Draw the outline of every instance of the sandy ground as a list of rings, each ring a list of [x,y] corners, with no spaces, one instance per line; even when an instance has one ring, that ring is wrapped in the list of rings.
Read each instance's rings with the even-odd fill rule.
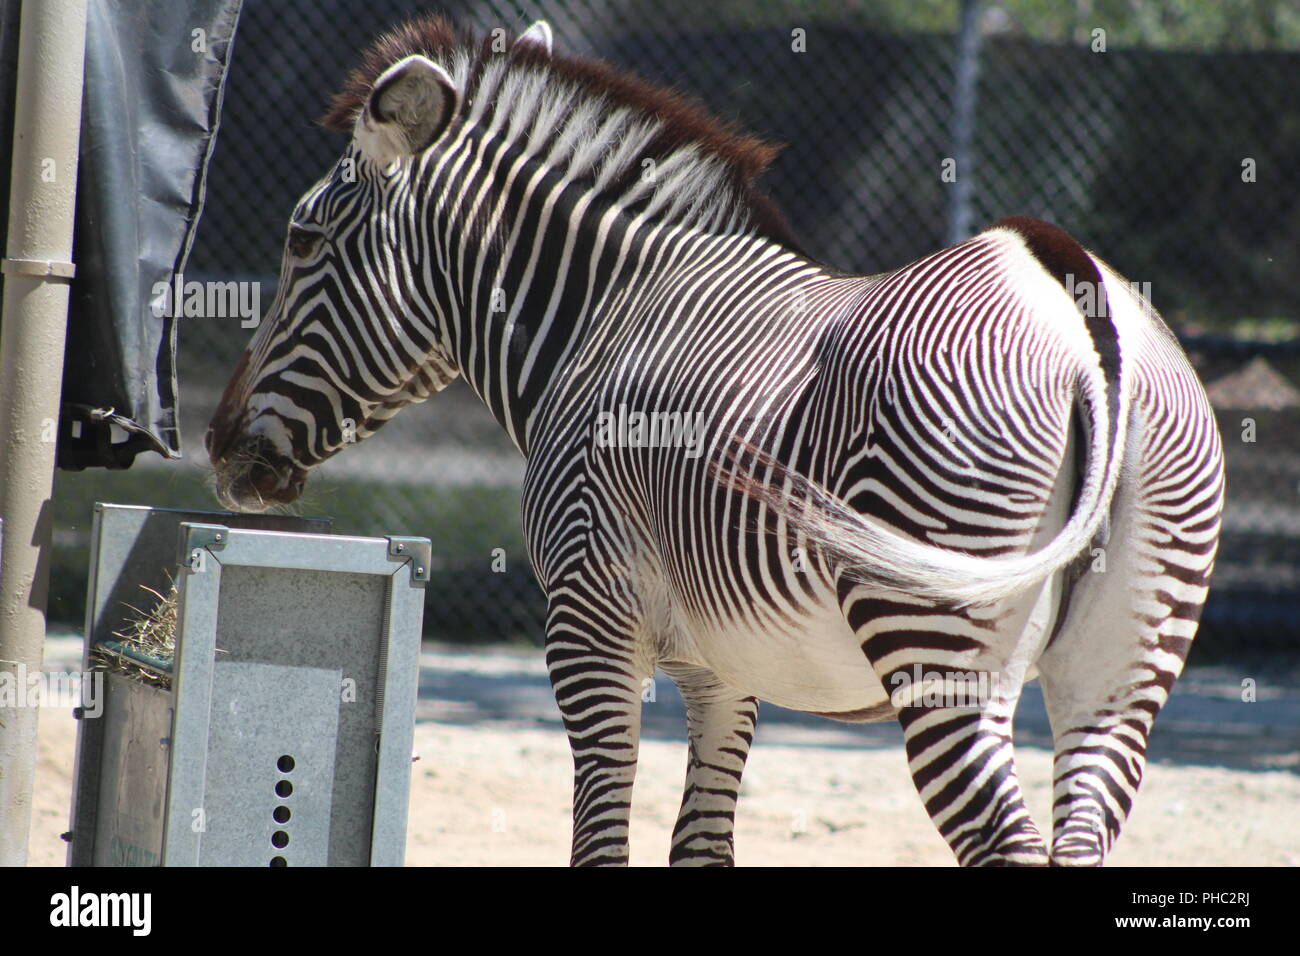
[[[423,657],[407,848],[409,865],[560,865],[567,862],[571,763],[538,653],[505,648],[472,653],[428,646]],[[1300,681],[1295,673],[1257,677],[1257,701],[1241,702],[1239,668],[1188,672],[1156,729],[1147,777],[1132,816],[1109,863],[1122,866],[1300,866]],[[737,820],[737,861],[742,865],[954,865],[951,855],[923,812],[907,773],[898,731],[891,725],[849,727],[770,708],[761,713],[756,743],[747,771]],[[645,705],[645,730],[633,813],[632,862],[641,865],[665,864],[686,766],[680,699],[661,676],[655,702]],[[64,711],[42,713],[30,859],[35,865],[63,865],[76,725]],[[1018,758],[1031,812],[1044,826],[1050,810],[1050,758],[1040,700],[1030,685],[1017,720]],[[51,656],[50,667],[78,654],[71,641]]]

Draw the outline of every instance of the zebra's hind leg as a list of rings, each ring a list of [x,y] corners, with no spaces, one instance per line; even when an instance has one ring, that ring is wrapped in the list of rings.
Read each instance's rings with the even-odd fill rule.
[[[631,625],[602,614],[599,634],[593,633],[593,616],[601,605],[582,602],[571,595],[564,599],[552,599],[548,615],[546,657],[549,676],[569,739],[574,765],[573,820],[571,866],[627,865],[629,856],[629,829],[632,791],[639,750],[642,686],[654,669],[638,651]]]
[[[687,706],[689,750],[685,789],[673,837],[669,863],[674,866],[734,866],[734,818],[741,780],[757,719],[758,701],[738,694],[705,669],[660,663],[677,685]]]
[[[1189,629],[1177,618],[1159,614],[1142,622],[1131,617],[1131,599],[1119,602],[1105,592],[1130,589],[1129,582],[1109,572],[1084,579],[1095,587],[1080,588],[1074,599],[1095,609],[1091,615],[1067,625],[1039,661],[1039,676],[1055,740],[1052,863],[1063,866],[1099,866],[1113,845],[1131,809],[1143,776],[1148,735],[1182,667],[1190,642]],[[1127,620],[1119,620],[1109,608],[1122,608]]]
[[[1043,838],[1025,806],[1015,764],[1011,734],[1015,697],[996,700],[983,707],[955,707],[927,704],[903,706],[899,711],[910,772],[928,813],[962,866],[1039,866],[1048,864],[1048,853]]]
[[[1166,495],[1174,507],[1169,512],[1150,504],[1135,505],[1125,488],[1117,496],[1110,539],[1078,583],[1072,591],[1069,612],[1063,627],[1038,660],[1039,676],[1055,741],[1052,864],[1066,866],[1099,866],[1119,836],[1143,778],[1148,735],[1182,668],[1191,644],[1205,597],[1218,532],[1217,493],[1211,480],[1200,497],[1180,489]]]
[[[1035,617],[1030,606],[1019,607],[996,620],[980,620],[961,613],[941,614],[925,603],[899,597],[884,597],[859,586],[841,585],[841,602],[846,616],[898,713],[911,777],[929,815],[962,866],[1044,866],[1049,862],[1047,847],[1024,802],[1013,753],[1012,725],[1026,666],[1044,639],[1039,629],[1025,625]]]

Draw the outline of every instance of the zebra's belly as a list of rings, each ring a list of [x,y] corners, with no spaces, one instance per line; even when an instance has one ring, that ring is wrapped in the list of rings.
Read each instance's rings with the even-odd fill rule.
[[[889,696],[859,647],[858,642],[836,606],[800,619],[801,628],[768,628],[760,632],[732,626],[694,627],[687,640],[698,663],[709,668],[728,685],[743,694],[790,709],[834,716],[885,708]],[[876,715],[844,719],[876,719],[890,716],[888,711]]]

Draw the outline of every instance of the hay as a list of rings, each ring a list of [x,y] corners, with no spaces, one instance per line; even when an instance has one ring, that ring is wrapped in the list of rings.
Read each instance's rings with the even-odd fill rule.
[[[133,614],[122,630],[112,632],[117,641],[97,643],[92,649],[92,661],[101,668],[153,686],[167,688],[171,686],[171,666],[175,656],[178,592],[173,582],[165,596],[144,585],[139,586],[157,600],[147,613],[127,603]]]

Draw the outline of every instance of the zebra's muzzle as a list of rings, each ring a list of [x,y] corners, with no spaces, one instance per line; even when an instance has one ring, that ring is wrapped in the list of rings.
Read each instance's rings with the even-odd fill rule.
[[[241,512],[262,512],[275,505],[292,503],[301,496],[307,477],[307,472],[275,449],[274,444],[264,436],[251,436],[237,442],[222,454],[212,456],[216,482],[216,494],[224,507]]]

